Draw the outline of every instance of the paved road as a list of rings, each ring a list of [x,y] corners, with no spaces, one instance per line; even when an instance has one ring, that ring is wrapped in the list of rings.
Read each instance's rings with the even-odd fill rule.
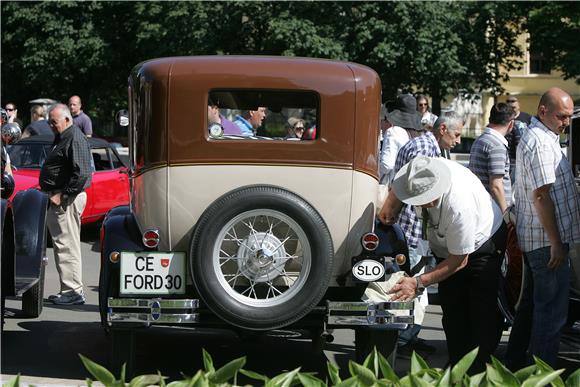
[[[62,307],[45,302],[43,313],[37,319],[23,319],[20,313],[20,299],[7,300],[7,317],[1,342],[1,370],[4,382],[11,375],[19,373],[25,376],[23,381],[39,385],[58,384],[79,385],[88,375],[78,357],[79,352],[103,365],[107,365],[109,350],[109,340],[100,326],[98,310],[98,282],[99,260],[98,231],[90,229],[83,231],[83,274],[86,287],[87,303],[81,306]],[[346,376],[349,359],[354,359],[354,339],[352,330],[336,330],[334,342],[327,344],[324,353],[317,353],[312,350],[309,340],[297,337],[291,332],[279,332],[263,337],[239,337],[233,332],[225,330],[189,330],[187,335],[162,329],[139,336],[137,347],[136,373],[153,373],[157,370],[172,378],[180,378],[182,374],[191,375],[202,366],[201,349],[206,348],[214,358],[214,363],[219,366],[236,357],[248,355],[246,368],[272,376],[284,370],[290,370],[300,366],[307,371],[316,371],[324,378],[327,361],[332,361],[341,368]],[[446,363],[445,343],[440,321],[441,312],[439,307],[430,305],[421,336],[437,347],[437,353],[428,358],[428,363],[437,367],[444,367]],[[46,274],[45,297],[58,291],[58,279],[51,248],[48,252],[49,262]],[[409,360],[397,359],[396,372],[403,374],[409,367]],[[498,352],[501,356],[504,350],[506,335]]]

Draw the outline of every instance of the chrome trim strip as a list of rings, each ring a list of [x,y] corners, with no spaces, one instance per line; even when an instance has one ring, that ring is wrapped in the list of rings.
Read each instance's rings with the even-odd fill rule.
[[[162,299],[158,298],[152,299],[119,298],[108,298],[108,308],[151,308],[154,303],[158,303],[158,307],[161,309],[197,309],[199,306],[199,299]]]
[[[411,311],[414,310],[414,301],[396,301],[375,303],[357,302],[339,302],[327,301],[327,308],[329,313],[333,311],[342,311],[346,312],[350,311],[355,312],[366,312],[370,310],[407,310]]]
[[[109,311],[108,316],[108,322],[110,326],[113,323],[135,323],[135,322],[148,324],[171,323],[175,324],[184,323],[195,323],[199,321],[199,314],[195,313],[189,314],[161,314],[158,318],[154,319],[151,314],[145,313],[117,313]]]
[[[412,324],[414,320],[413,316],[392,316],[383,320],[374,320],[370,319],[365,316],[328,316],[327,323],[327,327],[340,326],[372,326],[396,329],[406,329],[408,324]]]

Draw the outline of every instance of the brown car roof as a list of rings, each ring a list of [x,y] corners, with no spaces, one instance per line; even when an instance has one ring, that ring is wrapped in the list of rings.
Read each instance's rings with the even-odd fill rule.
[[[377,148],[381,86],[378,76],[372,69],[358,64],[320,59],[288,57],[246,56],[203,56],[164,58],[143,62],[135,68],[133,74],[150,83],[151,127],[147,134],[148,159],[144,165],[225,164],[258,164],[309,165],[356,169],[377,177]],[[315,91],[320,97],[318,138],[313,141],[302,141],[214,140],[207,137],[207,102],[208,92],[213,89],[258,89]],[[137,142],[147,140],[137,136]]]

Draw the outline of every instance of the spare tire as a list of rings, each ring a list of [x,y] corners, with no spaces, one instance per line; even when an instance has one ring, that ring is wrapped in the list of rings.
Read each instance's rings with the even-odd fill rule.
[[[210,310],[226,322],[246,329],[265,330],[284,327],[300,319],[318,303],[326,292],[332,273],[334,252],[330,233],[323,219],[311,205],[295,194],[277,187],[267,186],[250,186],[228,193],[217,200],[201,215],[192,238],[189,253],[191,275],[200,297]]]

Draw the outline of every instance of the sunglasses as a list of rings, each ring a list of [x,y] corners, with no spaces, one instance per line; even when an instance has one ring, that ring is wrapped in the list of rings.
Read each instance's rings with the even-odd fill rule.
[[[302,127],[296,127],[293,129],[298,130],[303,130],[306,128]]]
[[[425,103],[422,103],[418,104],[418,106],[425,106],[429,105]]]
[[[13,111],[16,109],[12,108],[7,108],[4,110],[9,111]]]
[[[506,101],[508,102],[506,103],[513,103],[517,102],[517,100],[511,99]]]

